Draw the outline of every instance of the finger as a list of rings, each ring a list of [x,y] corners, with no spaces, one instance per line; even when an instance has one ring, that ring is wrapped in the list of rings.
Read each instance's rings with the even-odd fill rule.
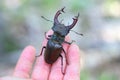
[[[48,78],[48,77],[50,70],[51,65],[46,63],[44,59],[44,49],[43,52],[41,56],[39,57],[37,57],[36,63],[33,70],[32,77],[34,80],[47,80]],[[48,40],[44,39],[42,46],[46,46],[47,41]],[[48,30],[47,36],[49,33],[49,35],[53,33],[51,29],[49,32]]]
[[[33,80],[31,79],[25,79],[16,77],[10,76],[7,76],[0,78],[0,80]]]
[[[61,71],[61,57],[59,57],[57,61],[54,63],[52,65],[51,71],[49,76],[49,80],[62,80],[63,79],[63,75]]]
[[[77,45],[73,44],[71,44],[69,49],[68,50],[68,54],[69,64],[66,69],[66,73],[64,77],[64,80],[80,80],[80,54],[79,47]]]
[[[63,51],[62,54],[61,53],[62,57],[59,57],[56,62],[52,64],[51,71],[49,77],[50,80],[63,80],[63,75],[64,77],[63,73],[65,73],[66,59],[67,59],[65,55],[64,57],[65,53]],[[68,44],[63,44],[63,48],[65,51],[67,53],[67,50],[69,46]],[[69,37],[67,35],[66,40],[66,41],[70,41]],[[63,61],[63,65],[61,64]],[[62,58],[63,57],[63,60]],[[67,54],[66,54],[66,55],[67,55]]]
[[[14,76],[24,78],[29,78],[30,77],[30,73],[32,68],[33,63],[35,59],[35,48],[31,46],[27,46],[23,51],[19,59],[14,72],[13,75]]]

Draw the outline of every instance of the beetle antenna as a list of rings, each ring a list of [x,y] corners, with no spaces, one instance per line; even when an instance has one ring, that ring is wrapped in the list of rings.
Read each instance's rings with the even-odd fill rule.
[[[54,22],[48,19],[43,16],[40,17],[43,18],[45,20],[53,23]]]
[[[83,36],[84,35],[73,30],[69,30],[79,35]]]

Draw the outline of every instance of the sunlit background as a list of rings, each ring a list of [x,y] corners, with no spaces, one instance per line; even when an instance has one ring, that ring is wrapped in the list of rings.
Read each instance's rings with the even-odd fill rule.
[[[56,11],[66,6],[65,11],[66,13],[60,16],[59,21],[63,19],[63,23],[66,25],[70,24],[72,22],[72,18],[78,14],[79,11],[80,15],[77,25],[72,29],[80,33],[84,34],[84,36],[82,37],[78,35],[73,32],[70,32],[71,40],[75,40],[81,50],[81,80],[120,80],[120,0],[0,0],[0,76],[3,76],[11,74],[20,55],[25,46],[29,45],[33,45],[36,49],[37,50],[37,54],[39,54],[44,36],[44,32],[47,32],[52,27],[53,23],[46,21],[40,17],[43,16],[52,21],[56,12]]]

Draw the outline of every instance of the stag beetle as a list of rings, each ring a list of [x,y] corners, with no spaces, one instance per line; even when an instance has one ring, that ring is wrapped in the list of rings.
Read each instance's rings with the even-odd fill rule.
[[[53,32],[53,34],[52,35],[48,35],[48,36],[47,38],[45,34],[45,36],[48,41],[46,46],[43,46],[41,51],[40,55],[36,56],[37,57],[42,55],[44,48],[45,50],[44,55],[44,59],[46,63],[51,64],[52,64],[59,58],[57,57],[61,57],[61,64],[62,68],[61,66],[61,71],[64,75],[63,66],[63,56],[61,54],[62,50],[64,53],[66,58],[66,53],[64,49],[63,48],[62,43],[72,44],[71,43],[73,42],[69,42],[65,41],[65,37],[73,27],[74,27],[78,20],[79,14],[79,12],[77,16],[76,15],[74,19],[73,17],[73,23],[70,25],[66,26],[58,21],[58,16],[63,12],[64,14],[64,8],[66,7],[62,8],[61,10],[58,10],[54,17],[54,24],[52,28]],[[68,64],[67,57],[66,59],[66,63]]]

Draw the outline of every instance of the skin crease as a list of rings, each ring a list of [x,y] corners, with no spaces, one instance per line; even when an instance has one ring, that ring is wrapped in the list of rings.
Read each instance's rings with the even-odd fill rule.
[[[80,52],[79,47],[75,44],[73,43],[70,45],[63,43],[63,47],[67,54],[67,58],[69,63],[69,65],[66,65],[65,57],[63,53],[62,52],[63,58],[63,67],[65,71],[65,75],[64,76],[61,72],[61,58],[58,58],[56,62],[55,63],[51,65],[46,63],[44,60],[43,53],[42,56],[38,57],[35,62],[35,54],[36,56],[35,48],[32,46],[31,45],[26,47],[21,54],[21,55],[16,66],[12,76],[4,76],[0,78],[0,80],[80,80]],[[42,46],[45,46],[47,42],[47,41],[48,40],[44,39]],[[66,41],[70,42],[70,38],[67,36],[66,35],[65,41]],[[49,35],[53,33],[51,29],[47,34],[48,35],[49,33]],[[34,61],[35,63],[34,68],[33,65]]]

